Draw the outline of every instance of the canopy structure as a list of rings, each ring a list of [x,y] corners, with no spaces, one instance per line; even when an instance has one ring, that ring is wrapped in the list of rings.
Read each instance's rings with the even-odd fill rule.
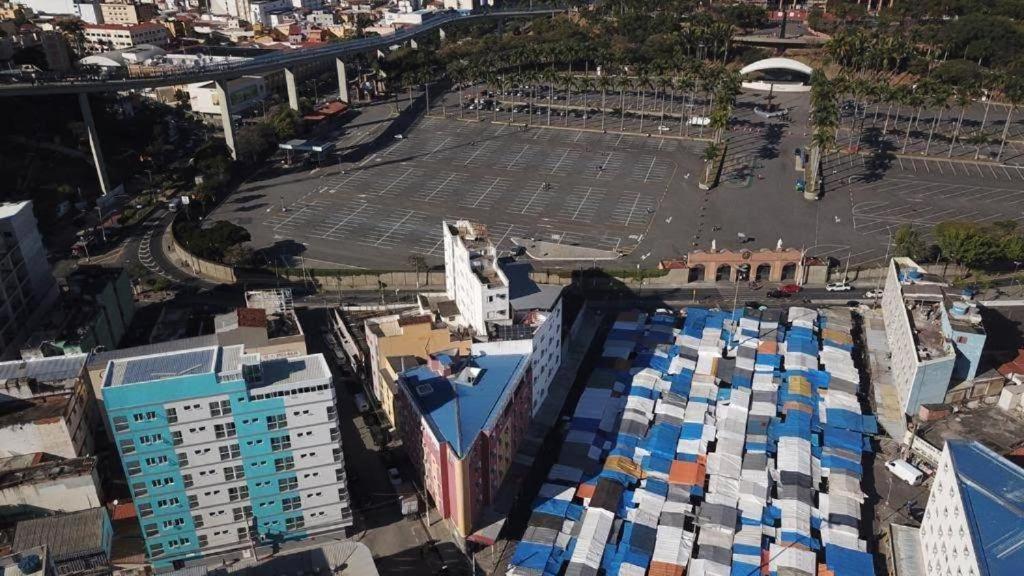
[[[810,91],[809,79],[813,71],[811,67],[803,63],[789,58],[773,57],[754,62],[742,68],[739,73],[743,76],[755,75],[755,77],[742,83],[744,88],[755,90],[773,90],[777,92],[805,92]]]

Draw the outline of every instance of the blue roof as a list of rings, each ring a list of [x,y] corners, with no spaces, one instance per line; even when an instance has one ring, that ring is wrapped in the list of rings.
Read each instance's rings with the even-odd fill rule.
[[[1007,576],[1020,573],[1020,567],[1024,560],[1024,469],[1020,468],[976,441],[948,440],[947,445],[957,481],[975,550],[979,557],[979,569],[982,576]]]
[[[491,416],[504,407],[498,405],[509,386],[514,385],[513,378],[527,360],[527,354],[489,354],[470,357],[465,363],[454,368],[452,376],[447,378],[437,375],[425,365],[403,372],[403,380],[410,396],[417,403],[421,413],[426,417],[439,440],[448,442],[460,458],[464,456]],[[473,384],[468,384],[460,379],[461,370],[480,368]]]

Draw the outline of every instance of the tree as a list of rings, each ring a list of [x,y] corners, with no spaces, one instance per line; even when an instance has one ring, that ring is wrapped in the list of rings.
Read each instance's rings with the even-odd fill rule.
[[[995,236],[976,223],[957,221],[949,221],[938,224],[934,229],[934,233],[941,255],[959,266],[976,267],[985,266],[1000,257],[1000,246]]]
[[[918,259],[925,255],[926,251],[926,246],[918,230],[909,224],[903,224],[898,228],[893,236],[893,252],[894,256]]]
[[[408,258],[408,262],[413,268],[416,274],[416,280],[417,288],[420,288],[420,274],[423,272],[428,270],[428,266],[424,257],[419,255],[410,255]]]
[[[236,267],[243,267],[248,266],[252,263],[254,256],[254,252],[252,248],[244,244],[238,244],[227,247],[224,251],[222,260],[224,264]]]
[[[297,111],[293,110],[289,107],[285,106],[280,106],[271,115],[270,122],[278,142],[283,142],[292,139],[299,133],[301,120]]]

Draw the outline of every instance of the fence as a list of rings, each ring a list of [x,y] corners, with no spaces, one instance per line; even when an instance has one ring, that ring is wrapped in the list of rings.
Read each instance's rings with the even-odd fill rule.
[[[221,264],[195,256],[178,243],[174,235],[173,225],[168,227],[163,240],[170,249],[171,256],[183,265],[191,269],[194,274],[204,279],[220,283],[233,284],[238,281],[233,267]]]

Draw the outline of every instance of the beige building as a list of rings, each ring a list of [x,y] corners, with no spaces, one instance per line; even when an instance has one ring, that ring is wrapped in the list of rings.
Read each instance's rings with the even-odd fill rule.
[[[168,43],[168,29],[157,23],[146,22],[138,24],[100,24],[83,26],[83,35],[88,46],[94,51],[103,51],[115,49],[124,49],[143,44],[149,44],[162,47]]]
[[[99,5],[104,24],[138,24],[155,18],[158,14],[157,8],[155,4],[135,3],[130,0],[115,0],[104,2]]]
[[[468,334],[461,335],[454,333],[443,323],[433,321],[429,313],[410,316],[391,315],[367,320],[365,324],[366,336],[370,358],[369,369],[372,376],[374,394],[392,425],[396,423],[394,397],[399,373],[420,363],[425,363],[431,354],[455,349],[461,354],[468,354],[472,343]]]

